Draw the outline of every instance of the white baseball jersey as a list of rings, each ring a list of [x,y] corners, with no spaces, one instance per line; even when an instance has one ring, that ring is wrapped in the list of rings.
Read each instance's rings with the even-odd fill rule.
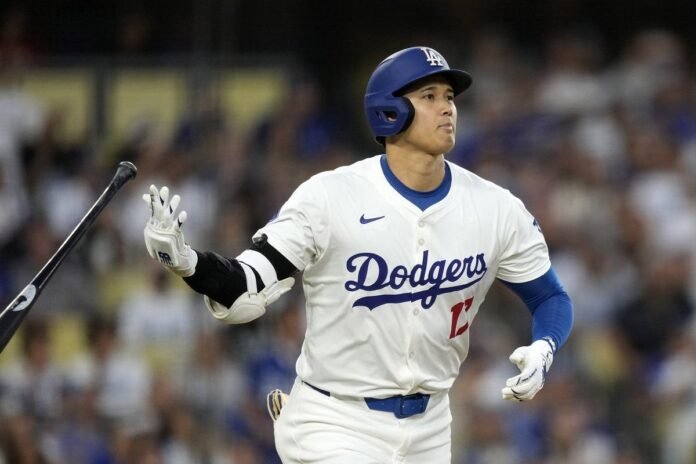
[[[448,163],[452,174],[451,189],[442,200],[423,211],[402,196],[386,179],[380,165],[380,155],[335,170],[315,175],[300,186],[280,209],[278,216],[254,235],[267,234],[269,243],[302,271],[307,313],[307,328],[301,354],[297,362],[297,373],[302,380],[333,393],[349,396],[377,397],[446,391],[451,387],[468,352],[470,327],[495,277],[517,283],[533,280],[549,270],[550,264],[546,243],[534,219],[519,200],[508,191],[452,163]]]

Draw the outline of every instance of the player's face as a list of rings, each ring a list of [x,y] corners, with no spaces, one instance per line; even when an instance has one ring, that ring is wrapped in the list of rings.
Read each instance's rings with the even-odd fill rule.
[[[403,95],[410,100],[415,110],[415,116],[410,126],[404,134],[404,141],[409,143],[421,150],[434,155],[446,153],[454,147],[456,131],[457,112],[454,100],[454,92],[448,81],[443,76],[436,76],[431,79],[425,80]]]

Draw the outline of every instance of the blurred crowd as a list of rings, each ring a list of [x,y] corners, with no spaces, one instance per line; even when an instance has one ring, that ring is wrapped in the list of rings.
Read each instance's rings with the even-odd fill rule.
[[[266,222],[298,184],[314,173],[379,153],[379,145],[365,153],[365,140],[345,141],[342,122],[326,106],[316,80],[296,80],[285,102],[250,130],[241,133],[213,97],[204,92],[182,117],[173,134],[165,136],[145,125],[115,144],[59,140],[60,115],[42,107],[16,87],[18,71],[7,58],[0,65],[0,307],[4,308],[50,257],[108,182],[119,160],[136,163],[140,175],[117,196],[52,279],[0,360],[0,464],[26,463],[93,464],[276,464],[271,422],[266,414],[265,394],[272,388],[290,389],[304,330],[304,306],[299,290],[280,299],[263,318],[245,326],[222,326],[209,315],[201,298],[147,257],[141,234],[149,211],[141,196],[153,182],[180,194],[189,217],[184,230],[191,246],[234,256],[249,245],[252,233]],[[458,142],[449,159],[514,192],[538,219],[550,248],[553,263],[575,304],[575,331],[557,356],[544,389],[531,403],[504,403],[499,391],[515,368],[506,358],[516,346],[529,343],[529,312],[501,285],[494,286],[473,327],[471,353],[453,390],[453,464],[692,464],[696,462],[696,225],[696,65],[684,40],[666,30],[648,30],[635,34],[614,57],[607,57],[597,35],[557,34],[533,52],[516,48],[503,32],[489,30],[448,60],[472,72],[475,86],[459,100]]]

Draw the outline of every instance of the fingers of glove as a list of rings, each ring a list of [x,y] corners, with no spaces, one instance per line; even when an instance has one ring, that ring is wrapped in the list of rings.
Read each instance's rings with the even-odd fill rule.
[[[521,375],[518,375],[507,379],[506,383],[505,384],[506,387],[512,387],[518,385],[520,382]]]
[[[169,205],[169,212],[172,217],[174,217],[180,202],[180,196],[176,193],[172,198]]]
[[[522,401],[531,399],[541,390],[542,384],[534,384],[531,388],[524,390],[519,387],[504,387],[501,391],[503,399],[508,400],[513,400]]]
[[[178,216],[176,221],[174,227],[176,231],[180,231],[187,218],[187,213],[186,211],[182,211]]]
[[[152,212],[152,216],[157,226],[161,228],[167,229],[171,227],[173,222],[173,213],[178,206],[180,201],[180,196],[176,195],[169,201],[169,189],[167,186],[163,186],[159,191],[155,185],[150,185],[150,193]]]
[[[167,186],[164,186],[160,189],[159,193],[160,199],[164,210],[166,211],[169,205],[169,190]]]
[[[523,400],[530,399],[540,390],[543,385],[543,376],[539,370],[540,369],[527,369],[518,375],[507,380],[506,385],[502,390],[503,398],[506,399],[512,399]]]
[[[502,389],[501,394],[502,392],[502,397],[504,400],[508,400],[523,401],[523,399],[516,394],[510,387],[506,387]]]
[[[167,228],[171,227],[173,221],[173,217],[172,212],[170,207],[169,194],[169,189],[167,186],[163,186],[160,190],[159,195],[162,209],[161,210],[161,217],[162,225]]]
[[[507,386],[511,386],[518,385],[525,383],[537,376],[541,375],[540,370],[536,367],[531,367],[531,366],[524,369],[517,375],[508,379],[506,383]]]
[[[539,383],[541,379],[541,375],[538,369],[531,369],[529,370],[525,370],[518,375],[508,379],[506,382],[506,387],[515,387],[516,390],[519,389],[523,391],[529,390],[530,386],[536,383]]]
[[[502,398],[506,400],[523,401],[531,399],[527,393],[523,394],[514,389],[510,387],[506,387],[502,389]]]
[[[148,205],[148,208],[150,212],[150,219],[152,219],[154,215],[154,210],[152,204],[152,198],[150,194],[143,194],[142,197],[143,201]]]
[[[528,352],[528,347],[519,347],[513,351],[513,353],[509,356],[509,360],[516,365],[521,369],[525,361],[525,358]]]
[[[158,222],[162,220],[162,201],[159,192],[154,184],[150,186],[151,208],[152,206],[153,216],[154,220]]]

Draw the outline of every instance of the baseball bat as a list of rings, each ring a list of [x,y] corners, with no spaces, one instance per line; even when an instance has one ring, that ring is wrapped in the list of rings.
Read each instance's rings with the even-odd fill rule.
[[[39,296],[45,286],[59,266],[114,196],[125,183],[136,176],[137,172],[135,165],[127,161],[121,161],[118,166],[116,173],[104,191],[83,217],[54,254],[28,284],[0,314],[0,353],[2,352]]]

